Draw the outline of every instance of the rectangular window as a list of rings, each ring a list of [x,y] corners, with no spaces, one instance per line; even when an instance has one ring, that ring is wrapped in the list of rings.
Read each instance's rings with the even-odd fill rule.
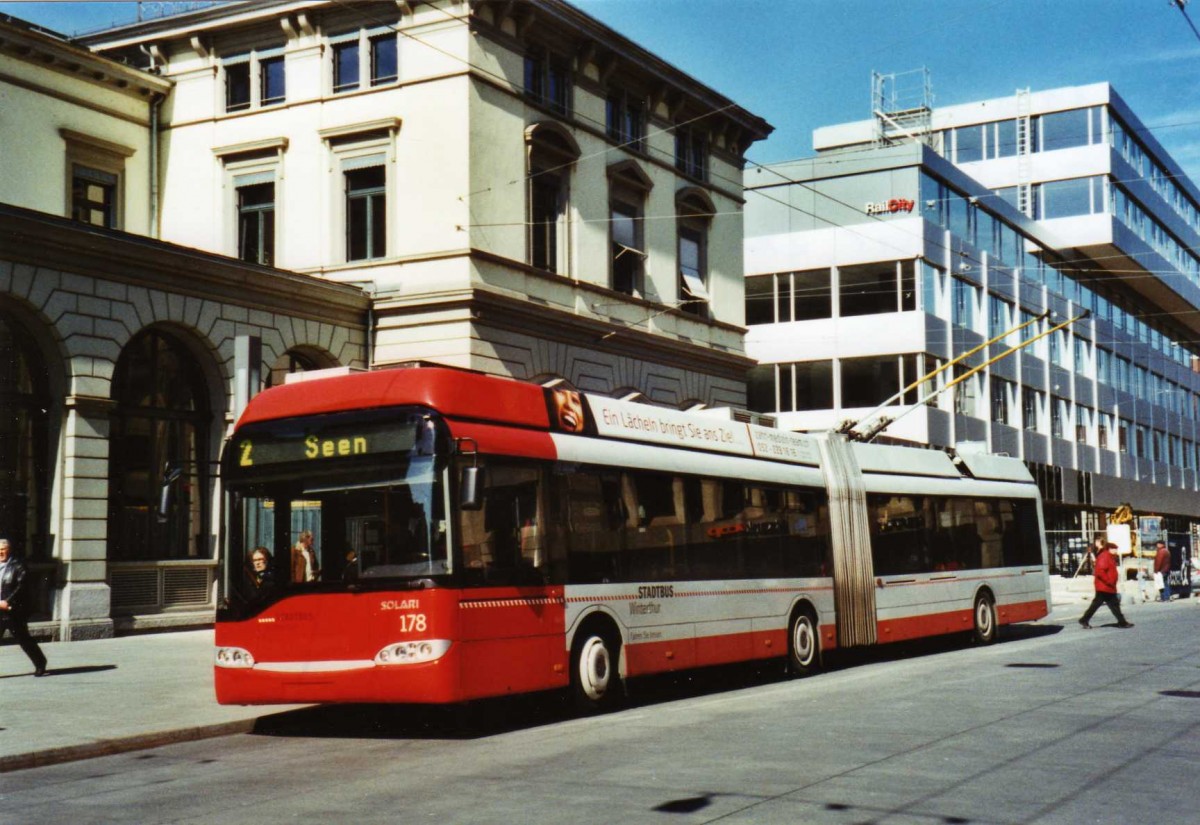
[[[259,63],[261,88],[260,93],[261,106],[282,104],[286,98],[285,69],[284,57],[280,56],[262,60]]]
[[[275,184],[267,182],[237,187],[238,229],[238,256],[241,260],[266,265],[274,265],[275,207]]]
[[[646,151],[646,108],[643,100],[630,94],[623,90],[614,90],[608,94],[606,101],[606,128],[609,138],[626,147],[641,152]]]
[[[375,259],[386,256],[386,168],[381,165],[345,171],[346,215],[346,249],[348,261]]]
[[[781,370],[787,366],[794,366],[795,405],[794,409],[799,411],[814,410],[827,410],[833,408],[833,365],[831,361],[816,361],[781,366]]]
[[[1051,406],[1051,435],[1057,438],[1065,438],[1066,429],[1070,421],[1070,403],[1068,400],[1052,396],[1050,400]]]
[[[983,145],[982,141],[983,131],[979,124],[966,127],[959,127],[954,130],[956,143],[956,163],[966,163],[983,160]]]
[[[945,318],[949,314],[946,275],[945,271],[922,260],[921,265],[923,312]]]
[[[1086,376],[1091,374],[1091,360],[1089,352],[1089,342],[1085,339],[1077,336],[1073,338],[1074,348],[1074,369],[1077,374],[1081,376]]]
[[[705,267],[705,233],[697,228],[689,227],[680,227],[678,238],[678,253],[680,280],[680,292],[681,308],[686,312],[707,318],[711,298],[707,287]]]
[[[118,175],[78,165],[73,165],[72,170],[72,216],[74,220],[96,226],[107,228],[117,228],[117,209]]]
[[[839,304],[841,317],[885,313],[894,313],[898,310],[897,266],[895,262],[889,261],[876,264],[843,267],[839,268]]]
[[[1086,444],[1090,443],[1089,433],[1092,422],[1093,412],[1090,408],[1081,406],[1076,406],[1076,424],[1075,428],[1076,432],[1075,439],[1077,443]]]
[[[526,55],[525,62],[525,95],[535,102],[563,115],[570,111],[570,96],[571,90],[570,73],[565,61],[551,55],[544,50],[536,50]]]
[[[686,175],[701,180],[707,179],[708,163],[708,143],[706,135],[696,130],[684,127],[676,127],[675,134],[675,168]]]
[[[832,318],[832,302],[831,269],[825,268],[816,270],[796,272],[792,276],[793,289],[790,293],[791,320],[801,321]],[[781,320],[785,320],[782,315],[783,306],[781,303]]]
[[[778,412],[775,394],[775,378],[776,368],[774,364],[753,366],[749,371],[747,377],[747,406],[750,411],[763,413],[773,413]]]
[[[358,41],[354,41],[334,44],[333,49],[333,62],[334,80],[333,91],[337,93],[359,89],[360,81],[360,53]]]
[[[955,412],[961,415],[973,417],[978,417],[979,413],[978,403],[979,399],[979,374],[977,373],[964,379],[954,386],[955,398],[954,396]],[[970,369],[965,366],[955,366],[954,371],[955,378],[958,378]]]
[[[776,323],[775,311],[775,298],[774,293],[775,283],[778,278],[787,278],[787,274],[780,276],[774,275],[747,277],[745,291],[745,317],[747,326]]]
[[[997,337],[1013,326],[1012,320],[1014,309],[1012,304],[997,296],[988,293],[989,314],[988,337],[993,338]]]
[[[611,219],[610,223],[611,245],[612,287],[616,291],[631,295],[641,295],[645,253],[642,250],[642,223],[639,209],[629,204],[616,202],[611,206]]]
[[[1013,384],[1003,379],[993,376],[990,381],[992,422],[1008,425],[1012,423],[1010,419],[1010,394]]]
[[[978,312],[980,287],[962,279],[954,277],[952,281],[953,300],[952,313],[952,324],[968,329],[974,329]]]
[[[1040,429],[1043,405],[1042,392],[1023,385],[1021,389],[1022,400],[1023,422],[1024,430],[1036,432]]]
[[[841,408],[873,408],[894,395],[900,390],[899,362],[896,356],[887,356],[880,358],[860,358],[844,359],[840,361],[841,377]]]
[[[559,176],[547,172],[533,174],[530,180],[531,263],[534,267],[552,272],[559,271],[559,233],[564,214],[563,184]]]
[[[994,124],[995,131],[989,133],[991,145],[989,155],[994,158],[1012,157],[1017,155],[1018,142],[1017,131],[1017,120],[1010,120],[1000,121]]]
[[[1039,151],[1048,151],[1088,145],[1090,132],[1089,123],[1089,113],[1087,108],[1046,114],[1036,117],[1039,138]]]
[[[251,104],[250,64],[248,56],[236,62],[224,64],[225,80],[225,112],[233,112],[248,109]]]
[[[382,35],[370,38],[370,70],[371,86],[377,86],[395,82],[398,78],[397,34],[393,33]]]
[[[1093,197],[1094,190],[1101,188],[1102,182],[1099,178],[1086,177],[1073,179],[1045,182],[1038,185],[1038,207],[1035,217],[1042,219],[1050,219],[1092,214],[1103,211],[1103,197]]]

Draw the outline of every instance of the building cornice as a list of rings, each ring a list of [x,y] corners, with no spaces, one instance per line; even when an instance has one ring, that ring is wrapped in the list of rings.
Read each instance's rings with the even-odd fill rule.
[[[184,295],[348,326],[362,327],[371,299],[360,288],[300,274],[256,265],[190,248],[113,230],[107,230],[23,208],[0,204],[0,259]]]
[[[113,89],[135,98],[147,98],[153,95],[166,95],[173,85],[171,81],[93,53],[70,42],[56,38],[41,30],[20,27],[0,16],[0,54],[8,54],[43,69],[75,77],[89,83]]]

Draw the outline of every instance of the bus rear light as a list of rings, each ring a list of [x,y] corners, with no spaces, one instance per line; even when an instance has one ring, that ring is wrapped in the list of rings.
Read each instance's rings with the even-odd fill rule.
[[[246,649],[235,647],[217,647],[215,655],[215,664],[219,667],[235,669],[244,669],[253,668],[255,664],[254,656]]]
[[[441,658],[449,649],[451,645],[450,640],[438,640],[410,641],[391,644],[379,651],[375,658],[375,663],[379,665],[400,665],[426,663]]]

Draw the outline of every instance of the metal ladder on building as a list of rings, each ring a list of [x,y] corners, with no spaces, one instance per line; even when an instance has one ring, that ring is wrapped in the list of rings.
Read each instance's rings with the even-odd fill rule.
[[[1031,95],[1030,88],[1016,90],[1016,104],[1017,114],[1016,118],[1017,146],[1017,208],[1028,217],[1034,217],[1032,193],[1032,162],[1031,157],[1033,149],[1032,140]]]

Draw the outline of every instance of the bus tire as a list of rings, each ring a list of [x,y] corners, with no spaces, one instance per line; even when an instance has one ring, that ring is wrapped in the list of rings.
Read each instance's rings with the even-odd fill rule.
[[[997,637],[997,616],[994,602],[989,593],[981,593],[976,596],[973,609],[973,627],[972,638],[975,643],[981,645],[989,645],[995,642]]]
[[[808,610],[800,610],[794,614],[789,625],[788,644],[788,667],[792,676],[801,677],[812,675],[820,670],[821,661],[820,640],[816,620]]]
[[[590,713],[608,710],[619,704],[623,691],[619,670],[620,645],[618,636],[613,629],[596,622],[582,628],[578,634],[572,647],[571,664],[571,688],[575,705],[581,711]]]

